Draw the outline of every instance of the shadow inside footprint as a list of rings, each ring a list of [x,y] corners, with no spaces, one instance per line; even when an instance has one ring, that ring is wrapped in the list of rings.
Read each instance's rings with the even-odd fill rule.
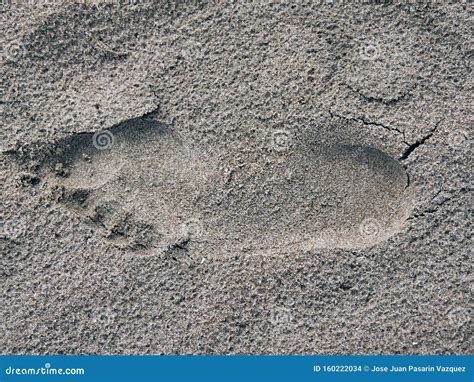
[[[60,142],[56,148],[56,154],[45,163],[44,172],[54,186],[57,200],[64,202],[104,232],[104,236],[120,246],[137,249],[144,248],[168,248],[191,241],[220,247],[230,252],[233,248],[266,248],[296,245],[307,248],[355,248],[369,246],[386,239],[398,231],[411,208],[406,194],[407,174],[399,163],[377,149],[361,146],[308,143],[296,147],[284,156],[256,145],[255,154],[236,165],[224,148],[191,145],[170,128],[150,120],[132,119],[100,134],[79,134]]]

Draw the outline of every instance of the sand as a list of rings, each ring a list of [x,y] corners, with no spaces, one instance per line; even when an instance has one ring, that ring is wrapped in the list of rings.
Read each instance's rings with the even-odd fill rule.
[[[471,125],[472,55],[468,18],[473,6],[465,2],[385,3],[300,2],[292,5],[271,1],[184,3],[139,1],[118,4],[34,1],[3,5],[2,167],[1,290],[2,353],[39,354],[459,354],[471,353],[472,261]]]

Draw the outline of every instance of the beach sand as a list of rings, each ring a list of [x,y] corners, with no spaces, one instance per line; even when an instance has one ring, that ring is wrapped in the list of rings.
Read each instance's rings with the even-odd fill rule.
[[[471,149],[472,117],[472,51],[468,18],[473,6],[465,2],[410,4],[352,4],[337,2],[213,2],[188,4],[144,1],[115,3],[35,2],[3,5],[2,167],[1,290],[2,353],[41,354],[459,354],[471,353],[472,234]]]

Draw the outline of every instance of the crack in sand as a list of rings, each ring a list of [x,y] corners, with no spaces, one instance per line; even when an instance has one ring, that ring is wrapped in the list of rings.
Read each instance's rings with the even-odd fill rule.
[[[411,154],[420,146],[424,144],[429,139],[433,136],[437,129],[440,124],[444,119],[443,119],[439,121],[438,121],[428,134],[419,139],[413,143],[409,145],[409,146],[402,154],[399,159],[401,161],[408,159]]]
[[[377,122],[368,121],[363,117],[348,117],[329,111],[330,117],[337,117],[349,121],[356,122],[360,122],[368,126],[374,126],[381,127],[386,130],[391,132],[395,132],[402,135],[402,141],[407,147],[397,160],[404,161],[420,146],[424,144],[433,136],[441,122],[445,121],[443,119],[439,120],[435,125],[429,132],[429,133],[412,143],[407,142],[406,138],[406,134],[404,130],[401,130],[395,127],[391,127],[381,123]]]
[[[412,91],[416,88],[416,84],[414,85],[408,90],[400,94],[395,97],[387,99],[383,98],[384,97],[369,96],[363,93],[359,90],[355,88],[348,84],[344,83],[343,85],[347,87],[350,90],[356,93],[369,103],[374,102],[381,103],[385,105],[390,106],[395,104],[401,101],[407,97],[412,95]]]

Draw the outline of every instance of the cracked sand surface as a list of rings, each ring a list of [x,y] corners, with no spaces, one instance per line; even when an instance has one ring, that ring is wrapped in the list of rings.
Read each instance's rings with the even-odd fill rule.
[[[472,218],[472,100],[472,74],[469,19],[471,4],[326,4],[314,3],[291,5],[256,2],[230,5],[220,1],[170,7],[165,2],[98,6],[71,3],[28,6],[6,5],[2,27],[6,48],[3,53],[2,150],[1,174],[3,189],[0,283],[2,287],[3,353],[225,354],[230,353],[275,354],[409,353],[438,354],[471,352]],[[93,145],[95,135],[112,131],[112,146],[102,150]]]

